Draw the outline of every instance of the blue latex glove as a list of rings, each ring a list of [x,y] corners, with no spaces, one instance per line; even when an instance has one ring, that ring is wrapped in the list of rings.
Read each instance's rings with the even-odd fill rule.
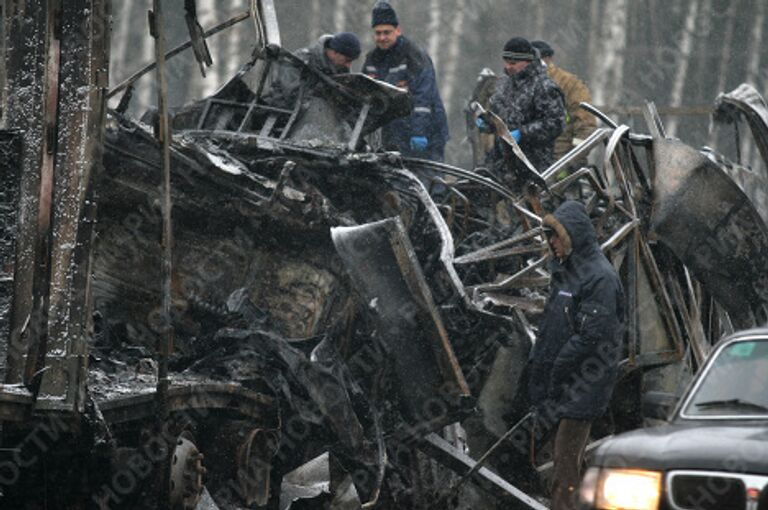
[[[428,138],[421,136],[413,136],[410,140],[410,144],[411,150],[418,151],[422,152],[426,150],[428,146]]]
[[[480,117],[476,118],[475,123],[477,127],[481,133],[491,133],[494,131],[491,127],[483,118]]]
[[[510,136],[518,143],[520,142],[521,138],[521,134],[520,130],[516,129],[511,131],[510,132]]]

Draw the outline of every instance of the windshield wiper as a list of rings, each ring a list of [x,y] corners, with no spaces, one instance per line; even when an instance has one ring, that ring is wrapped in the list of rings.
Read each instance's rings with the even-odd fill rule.
[[[716,400],[697,403],[695,405],[700,408],[729,407],[735,407],[757,411],[768,412],[768,407],[755,403],[736,398],[737,399]]]

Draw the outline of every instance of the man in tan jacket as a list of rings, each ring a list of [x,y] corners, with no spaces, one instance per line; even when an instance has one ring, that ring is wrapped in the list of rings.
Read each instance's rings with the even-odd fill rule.
[[[556,161],[577,145],[590,136],[597,126],[596,117],[579,107],[579,102],[586,102],[591,103],[591,96],[586,84],[575,75],[555,65],[553,60],[554,50],[546,41],[532,41],[532,45],[539,50],[542,61],[546,64],[549,77],[559,86],[565,97],[567,114],[565,131],[555,140],[554,155]],[[579,164],[586,164],[586,158],[575,163]]]

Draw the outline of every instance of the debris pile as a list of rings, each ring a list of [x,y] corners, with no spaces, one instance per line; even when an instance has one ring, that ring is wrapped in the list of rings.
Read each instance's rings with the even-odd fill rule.
[[[533,495],[537,476],[547,476],[546,451],[537,456],[538,475],[525,468],[528,453],[507,444],[478,467],[476,459],[527,412],[519,384],[550,280],[540,216],[569,196],[584,201],[597,229],[601,246],[622,277],[629,302],[623,375],[607,420],[595,430],[605,433],[641,426],[640,397],[650,390],[677,391],[723,332],[765,321],[768,299],[766,176],[667,139],[652,106],[647,113],[651,135],[639,135],[603,116],[604,126],[541,175],[534,170],[507,182],[483,168],[468,170],[376,150],[374,133],[381,125],[411,109],[407,92],[358,75],[324,77],[281,48],[267,0],[253,3],[262,39],[251,61],[214,95],[174,111],[170,149],[173,255],[167,262],[161,249],[163,152],[153,130],[157,112],[135,119],[126,116],[132,83],[115,88],[127,91],[119,107],[86,127],[105,142],[86,164],[92,169],[67,210],[79,222],[67,238],[40,234],[44,248],[72,255],[72,266],[4,265],[12,251],[35,257],[27,236],[3,229],[0,305],[10,344],[5,387],[0,394],[0,415],[9,465],[18,467],[18,451],[48,459],[25,467],[3,490],[2,505],[45,503],[60,508],[81,508],[84,501],[105,508],[280,508],[493,508],[546,508]],[[56,276],[73,283],[65,301],[79,322],[47,342],[33,312],[62,297],[43,285]],[[720,119],[746,114],[761,150],[768,135],[768,109],[745,87],[718,100]],[[11,182],[0,190],[0,222],[7,225],[17,199],[28,205],[39,188],[20,186],[18,174],[2,172]],[[277,77],[287,68],[301,76],[298,89],[278,97]],[[162,264],[171,264],[171,317],[162,312]],[[157,351],[171,330],[174,350],[167,358]],[[17,137],[2,132],[0,151],[11,151]],[[170,371],[168,390],[158,391],[162,366]],[[45,147],[25,147],[26,167]],[[70,190],[67,179],[54,181],[55,197]],[[588,152],[598,165],[571,168]],[[34,491],[41,478],[57,484],[55,490]],[[28,438],[45,431],[45,449]],[[201,55],[204,38],[191,35]],[[28,281],[30,300],[18,297]],[[80,86],[96,86],[91,75]],[[433,197],[434,186],[448,191]]]

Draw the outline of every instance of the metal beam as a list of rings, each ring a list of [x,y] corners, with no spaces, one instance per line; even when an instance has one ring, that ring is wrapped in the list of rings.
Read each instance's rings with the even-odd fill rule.
[[[472,478],[480,487],[509,504],[508,509],[548,510],[546,507],[487,468],[481,468],[472,473]],[[432,458],[460,475],[466,474],[475,469],[477,462],[466,454],[435,434],[431,434],[418,444],[419,449]]]
[[[55,38],[53,14],[56,2],[49,0],[8,0],[5,4],[6,52],[7,88],[18,92],[8,97],[5,121],[7,128],[25,133],[20,163],[21,182],[17,220],[18,229],[13,284],[13,302],[10,325],[11,333],[7,358],[6,382],[11,384],[23,382],[24,370],[30,346],[37,343],[43,334],[41,290],[44,285],[41,265],[47,239],[48,214],[41,212],[41,205],[50,204],[50,193],[41,185],[44,168],[52,168],[55,138],[53,130],[57,102],[59,57],[58,42]]]
[[[83,412],[84,407],[87,361],[87,338],[90,321],[90,268],[92,226],[95,219],[95,207],[89,199],[94,168],[100,164],[105,112],[104,94],[108,85],[109,23],[109,0],[67,0],[56,13],[59,32],[60,57],[56,148],[52,179],[53,189],[50,216],[50,283],[46,293],[48,298],[47,315],[48,321],[44,366],[35,408],[39,411]]]

